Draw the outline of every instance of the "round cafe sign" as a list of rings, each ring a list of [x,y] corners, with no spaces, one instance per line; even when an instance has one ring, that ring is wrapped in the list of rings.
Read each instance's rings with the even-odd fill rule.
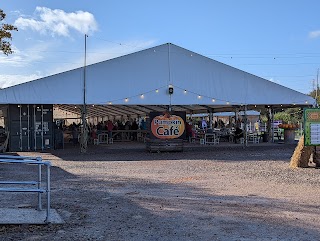
[[[151,124],[151,129],[152,133],[156,138],[163,139],[171,139],[178,138],[182,135],[183,135],[185,128],[184,120],[179,116],[175,115],[171,115],[168,113],[163,114],[165,115],[159,115],[153,118]]]

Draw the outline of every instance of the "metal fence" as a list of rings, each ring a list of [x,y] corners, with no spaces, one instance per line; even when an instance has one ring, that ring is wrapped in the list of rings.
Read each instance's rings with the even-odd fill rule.
[[[0,188],[0,192],[20,192],[33,193],[37,193],[38,197],[38,210],[42,210],[42,199],[41,194],[46,193],[46,219],[44,220],[45,224],[50,222],[50,171],[51,163],[47,161],[43,161],[41,157],[32,157],[16,156],[0,155],[0,163],[7,164],[21,164],[38,165],[38,173],[37,180],[33,181],[17,181],[13,180],[7,181],[0,181],[0,185],[7,186]],[[46,166],[46,181],[44,184],[42,181],[42,167]],[[32,174],[34,173],[29,173]]]

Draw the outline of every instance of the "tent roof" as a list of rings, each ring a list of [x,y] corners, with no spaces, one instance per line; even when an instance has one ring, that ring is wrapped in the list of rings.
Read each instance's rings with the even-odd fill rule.
[[[232,106],[246,105],[251,106],[263,106],[267,105],[288,107],[293,105],[302,106],[310,106],[316,102],[313,98],[304,94],[216,61],[180,47],[172,44],[165,44],[120,57],[87,66],[85,71],[86,81],[86,104],[100,106],[101,111],[107,110],[118,115],[122,112],[137,114],[152,110],[162,110],[171,104],[177,110],[185,110],[189,113],[198,113],[211,108],[214,112],[233,109]],[[0,104],[57,104],[62,108],[69,109],[71,105],[80,105],[84,103],[83,93],[84,85],[84,68],[75,69],[0,90]],[[168,85],[173,85],[174,92],[171,96],[168,92]],[[89,111],[94,112],[91,107]]]
[[[240,111],[239,114],[241,116],[247,115],[248,116],[259,116],[260,114],[260,112],[259,111],[249,110],[245,112],[244,111]],[[235,116],[235,112],[217,112],[219,113],[214,113],[213,116],[222,117]]]

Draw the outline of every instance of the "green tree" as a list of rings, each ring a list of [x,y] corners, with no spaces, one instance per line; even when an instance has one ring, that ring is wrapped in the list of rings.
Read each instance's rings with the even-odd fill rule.
[[[18,29],[14,26],[10,24],[5,23],[1,23],[0,30],[0,51],[2,51],[5,55],[12,54],[13,52],[11,48],[11,44],[10,41],[12,40],[12,36],[11,31],[18,31]],[[4,10],[0,9],[0,22],[1,22],[5,19],[6,15],[3,11]]]
[[[299,108],[289,108],[284,111],[276,113],[274,117],[275,120],[281,120],[285,123],[297,123],[302,121],[302,115],[303,113],[301,109]]]
[[[316,99],[316,90],[314,90],[310,92],[309,95],[310,96]],[[317,95],[318,93],[317,99],[317,103],[320,103],[320,95],[319,97],[320,93],[320,89],[318,87]]]

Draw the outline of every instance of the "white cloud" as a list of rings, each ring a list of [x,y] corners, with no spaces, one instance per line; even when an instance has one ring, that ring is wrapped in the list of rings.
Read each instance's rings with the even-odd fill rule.
[[[14,52],[14,54],[6,56],[7,55],[0,55],[0,61],[1,67],[5,66],[16,67],[25,67],[31,64],[36,61],[39,61],[45,58],[44,53],[47,49],[49,49],[52,44],[53,43],[45,42],[41,42],[34,45],[30,48],[29,48],[22,50],[18,49],[17,47],[13,45],[12,48]]]
[[[22,83],[26,82],[43,77],[40,73],[35,73],[37,74],[25,75],[14,75],[16,74],[8,75],[0,75],[0,88],[4,88]]]
[[[59,36],[70,37],[70,31],[74,30],[80,33],[85,34],[91,33],[97,31],[98,29],[97,23],[94,17],[94,15],[88,12],[80,11],[72,12],[68,13],[62,10],[56,9],[53,10],[45,7],[36,7],[35,14],[37,18],[28,18],[20,17],[16,20],[14,24],[20,29],[30,29],[34,31],[38,32],[42,34],[50,34],[53,36],[57,35]]]
[[[313,31],[309,33],[309,38],[316,38],[320,37],[320,30],[315,30],[317,31]]]

